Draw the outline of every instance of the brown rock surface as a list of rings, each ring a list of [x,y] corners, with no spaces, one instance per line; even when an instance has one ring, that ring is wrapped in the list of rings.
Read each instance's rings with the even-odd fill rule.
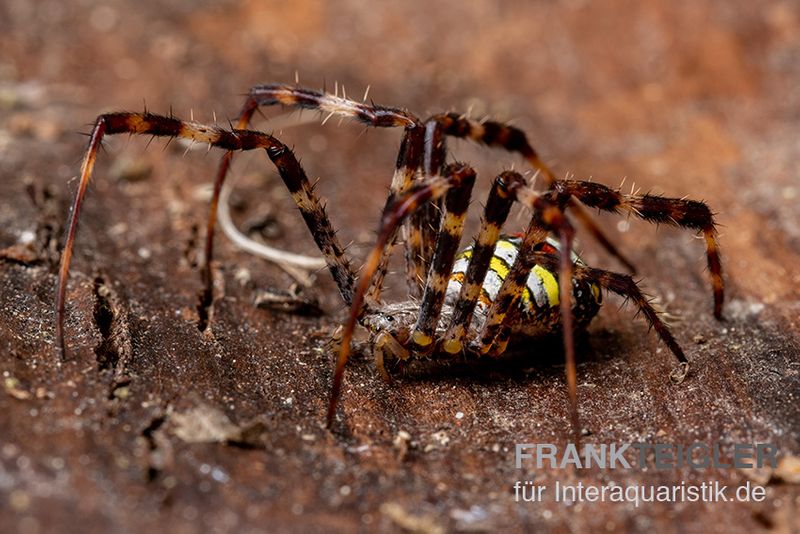
[[[487,530],[491,529],[673,531],[798,530],[798,487],[787,478],[734,470],[594,470],[580,476],[585,484],[767,483],[767,501],[723,504],[514,503],[512,486],[517,479],[549,484],[579,480],[568,471],[524,472],[513,468],[515,442],[563,443],[569,432],[560,347],[549,344],[518,362],[401,375],[391,387],[380,381],[367,355],[352,359],[346,377],[339,434],[322,428],[333,358],[325,342],[346,314],[326,272],[314,292],[327,312],[321,319],[270,312],[252,306],[257,289],[289,287],[292,279],[219,239],[218,292],[210,334],[197,330],[198,268],[210,182],[218,156],[155,140],[110,138],[100,158],[80,230],[70,285],[67,328],[71,359],[60,365],[54,355],[52,306],[56,252],[85,141],[80,135],[101,111],[148,109],[209,122],[234,116],[248,87],[258,82],[293,81],[295,69],[306,86],[343,84],[354,97],[370,85],[374,101],[426,113],[454,109],[509,121],[529,132],[536,147],[557,171],[616,185],[706,200],[718,214],[728,294],[724,322],[714,321],[701,244],[688,233],[607,216],[597,217],[637,264],[644,285],[675,316],[674,331],[694,366],[683,385],[669,385],[670,354],[628,307],[620,310],[612,297],[579,346],[579,402],[588,442],[777,443],[783,456],[800,455],[800,208],[800,10],[795,2],[711,1],[405,2],[382,6],[352,0],[340,2],[94,2],[5,0],[0,7],[0,275],[0,525],[24,532],[58,530],[129,531],[155,527],[177,531],[287,529]],[[333,120],[278,133],[293,145],[328,200],[332,218],[357,259],[362,259],[384,202],[400,132],[369,131]],[[275,245],[310,254],[314,245],[262,153],[238,157],[234,170],[241,183],[235,206],[241,222],[267,210],[277,218]],[[456,157],[476,164],[484,185],[500,170],[522,163],[509,155],[454,142]],[[584,257],[593,265],[619,269],[590,239],[583,239]],[[392,278],[395,296],[402,297],[402,276]]]

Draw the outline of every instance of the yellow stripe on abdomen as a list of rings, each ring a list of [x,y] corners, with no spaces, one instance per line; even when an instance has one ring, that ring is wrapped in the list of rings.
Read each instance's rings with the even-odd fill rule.
[[[559,288],[558,281],[552,273],[546,269],[538,265],[535,265],[532,270],[532,275],[536,275],[540,280],[544,288],[547,295],[548,303],[551,307],[558,306],[559,304]]]

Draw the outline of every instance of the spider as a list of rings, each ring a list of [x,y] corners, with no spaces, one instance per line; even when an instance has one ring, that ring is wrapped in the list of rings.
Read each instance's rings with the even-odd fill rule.
[[[211,264],[216,215],[221,190],[235,150],[265,149],[290,193],[325,260],[350,314],[338,334],[338,354],[327,412],[328,428],[334,421],[354,331],[358,322],[369,330],[373,357],[380,374],[388,380],[387,362],[423,358],[454,360],[478,356],[500,357],[510,343],[534,342],[541,336],[561,332],[565,349],[567,381],[572,429],[579,438],[574,331],[585,328],[601,307],[603,290],[616,293],[633,302],[679,362],[669,377],[680,383],[688,372],[688,361],[679,344],[631,276],[589,267],[573,251],[574,228],[566,213],[572,213],[608,251],[633,272],[633,266],[594,223],[582,205],[613,213],[624,212],[650,222],[673,225],[703,233],[714,298],[714,315],[720,320],[724,296],[722,274],[714,215],[703,201],[624,193],[595,182],[560,179],[544,164],[521,130],[495,121],[477,121],[448,112],[422,120],[405,110],[359,101],[335,94],[282,83],[252,87],[235,124],[226,129],[148,112],[105,113],[96,119],[82,166],[78,189],[74,199],[60,265],[56,293],[56,343],[63,357],[66,285],[80,211],[103,136],[123,133],[187,139],[225,150],[216,176],[207,227],[201,300],[205,307],[213,303]],[[293,152],[274,136],[247,128],[259,107],[273,105],[313,110],[354,119],[371,127],[398,127],[404,130],[389,196],[382,211],[376,242],[358,276],[319,199]],[[544,179],[544,190],[533,189],[521,174],[507,170],[494,179],[485,205],[480,228],[474,242],[458,255],[464,221],[477,173],[464,163],[446,163],[446,137],[465,138],[520,154]],[[391,252],[402,227],[409,301],[383,304],[381,291]],[[531,210],[530,222],[523,233],[510,236],[500,232],[515,201]]]

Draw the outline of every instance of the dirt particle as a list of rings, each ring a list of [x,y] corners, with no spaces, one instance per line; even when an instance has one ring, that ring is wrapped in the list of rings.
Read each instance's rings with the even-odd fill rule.
[[[21,387],[21,383],[17,378],[10,376],[5,378],[3,382],[6,392],[12,397],[19,400],[27,400],[32,397],[31,393]]]
[[[52,392],[47,390],[43,387],[38,387],[35,391],[35,397],[38,399],[53,399],[56,395]]]
[[[174,412],[169,415],[170,428],[173,434],[180,439],[188,443],[226,443],[249,447],[257,447],[262,445],[261,436],[265,428],[261,421],[256,420],[237,425],[230,420],[227,415],[217,408],[205,404],[201,404],[184,412]]]
[[[400,430],[395,436],[392,443],[394,448],[397,450],[397,457],[398,461],[403,461],[406,457],[411,447],[411,435],[406,431]]]
[[[121,386],[113,389],[113,397],[118,399],[123,400],[127,399],[130,395],[130,390],[129,386]]]
[[[24,511],[30,506],[31,499],[29,494],[21,490],[13,490],[9,495],[9,503],[11,507],[15,510],[19,512]]]
[[[436,432],[431,435],[432,442],[426,445],[424,451],[427,452],[437,449],[446,447],[450,443],[450,438],[444,430],[439,430],[441,431]]]
[[[401,528],[415,533],[434,534],[443,534],[445,529],[442,525],[438,524],[435,517],[431,515],[413,515],[409,513],[400,505],[396,503],[384,503],[380,508],[381,513]]]

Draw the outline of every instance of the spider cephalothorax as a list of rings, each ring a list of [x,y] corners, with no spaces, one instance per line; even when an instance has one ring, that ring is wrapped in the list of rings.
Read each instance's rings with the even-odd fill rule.
[[[385,361],[424,357],[502,356],[508,342],[563,331],[573,430],[578,431],[573,331],[585,327],[599,309],[603,290],[618,293],[635,304],[681,364],[671,378],[682,381],[689,364],[678,343],[630,276],[588,267],[572,252],[574,231],[566,212],[580,220],[600,243],[632,271],[632,267],[588,217],[581,204],[604,211],[627,213],[651,222],[671,224],[703,233],[713,288],[715,317],[722,317],[723,286],[714,217],[704,202],[651,195],[630,195],[594,182],[559,180],[539,158],[520,129],[490,121],[479,122],[450,113],[435,115],[423,122],[407,111],[354,101],[328,93],[287,85],[276,84],[252,87],[235,128],[225,129],[148,113],[114,113],[98,116],[83,165],[61,262],[56,299],[56,334],[58,347],[64,351],[63,321],[67,279],[80,209],[103,135],[125,133],[184,138],[226,150],[216,178],[207,229],[202,306],[212,303],[210,266],[218,200],[234,151],[263,148],[281,176],[321,252],[351,314],[340,335],[340,346],[327,417],[329,426],[333,422],[354,329],[357,322],[370,329],[372,349],[380,372],[386,376]],[[358,277],[320,201],[293,152],[272,135],[246,129],[257,108],[277,104],[351,117],[372,127],[403,127],[404,133],[389,196],[381,216],[378,237]],[[484,209],[480,228],[473,244],[458,255],[464,222],[476,174],[469,166],[459,163],[445,164],[447,136],[465,138],[520,154],[544,178],[544,190],[534,190],[520,174],[507,170],[494,179]],[[381,292],[391,252],[402,226],[410,300],[399,304],[382,303]],[[529,209],[532,217],[524,233],[509,238],[500,232],[515,201]]]

